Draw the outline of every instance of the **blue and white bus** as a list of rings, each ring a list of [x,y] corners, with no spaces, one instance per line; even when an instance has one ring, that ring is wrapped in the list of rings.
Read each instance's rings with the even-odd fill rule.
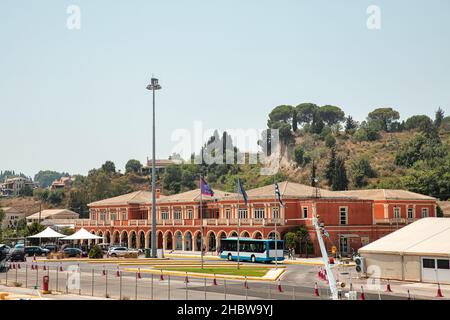
[[[239,261],[264,262],[270,262],[275,260],[280,261],[284,261],[284,241],[280,240],[277,241],[277,249],[275,252],[275,240],[271,239],[261,239],[239,238],[239,244],[240,248],[239,253]],[[237,249],[237,237],[227,238],[221,239],[220,256],[222,259],[226,259],[230,261],[237,261],[238,256]]]

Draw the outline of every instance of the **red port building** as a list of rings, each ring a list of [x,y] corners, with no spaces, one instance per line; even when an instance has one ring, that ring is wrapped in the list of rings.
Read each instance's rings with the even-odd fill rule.
[[[299,226],[305,226],[312,244],[312,255],[320,255],[316,234],[311,222],[312,215],[317,214],[320,222],[330,235],[324,239],[328,250],[334,245],[341,254],[346,255],[375,240],[423,217],[435,217],[437,204],[435,198],[403,190],[387,190],[381,189],[345,191],[330,191],[290,182],[281,182],[279,186],[284,204],[282,208],[275,197],[273,185],[248,190],[248,205],[244,204],[242,197],[234,193],[215,190],[214,197],[200,196],[199,189],[165,197],[157,190],[156,210],[157,214],[157,247],[165,250],[200,251],[201,235],[201,227],[203,226],[204,243],[207,251],[215,253],[220,246],[221,239],[238,235],[238,216],[240,219],[240,237],[263,238],[283,237],[287,232],[298,229]],[[76,229],[84,228],[90,232],[103,237],[103,241],[112,245],[119,244],[133,248],[149,248],[151,241],[151,193],[147,191],[137,191],[132,193],[95,202],[89,204],[89,219],[81,219],[76,221]]]

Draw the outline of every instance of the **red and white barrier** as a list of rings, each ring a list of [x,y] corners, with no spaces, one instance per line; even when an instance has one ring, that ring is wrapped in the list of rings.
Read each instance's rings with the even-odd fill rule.
[[[436,297],[440,298],[444,297],[441,290],[440,283],[438,283],[438,287]]]
[[[317,282],[316,282],[314,286],[314,290],[313,292],[314,296],[318,297],[320,296]]]
[[[363,286],[361,286],[361,289],[360,300],[366,300],[366,299]]]
[[[391,288],[390,281],[389,280],[387,281],[386,292],[392,293],[390,292],[393,292]]]

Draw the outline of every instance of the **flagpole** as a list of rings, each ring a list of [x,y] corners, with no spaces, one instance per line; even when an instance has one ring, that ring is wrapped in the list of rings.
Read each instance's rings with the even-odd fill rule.
[[[203,223],[202,204],[202,176],[200,173],[200,212],[201,228],[200,232],[201,232],[201,269],[204,269],[204,265],[203,248]]]
[[[239,242],[240,236],[240,222],[239,203],[239,178],[238,180],[238,189],[237,208],[237,216],[238,220],[237,229],[237,269],[240,269],[240,240]]]
[[[281,207],[281,203],[280,205],[280,209],[278,210],[277,217],[274,216],[274,221],[275,239],[275,258],[276,270],[278,267],[278,263],[277,246],[277,220],[280,213]],[[277,201],[277,195],[275,191],[275,198],[274,196],[275,202],[274,206],[276,205]],[[277,186],[275,175],[274,176],[274,187]]]

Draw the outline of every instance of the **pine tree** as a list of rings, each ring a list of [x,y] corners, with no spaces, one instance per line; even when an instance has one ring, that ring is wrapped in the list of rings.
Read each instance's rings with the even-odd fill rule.
[[[325,176],[328,181],[328,185],[332,188],[332,187],[334,183],[335,172],[336,164],[336,152],[335,148],[332,148],[331,152],[331,156],[330,160],[326,169]]]
[[[292,123],[292,128],[294,132],[296,132],[298,128],[298,121],[297,116],[297,112],[294,108],[293,112]]]
[[[343,158],[338,158],[336,162],[335,175],[334,177],[333,190],[338,191],[347,190],[348,188],[348,180],[345,166],[345,162]]]
[[[439,129],[441,125],[444,118],[444,111],[439,107],[435,114],[435,119],[434,124],[437,129]]]

